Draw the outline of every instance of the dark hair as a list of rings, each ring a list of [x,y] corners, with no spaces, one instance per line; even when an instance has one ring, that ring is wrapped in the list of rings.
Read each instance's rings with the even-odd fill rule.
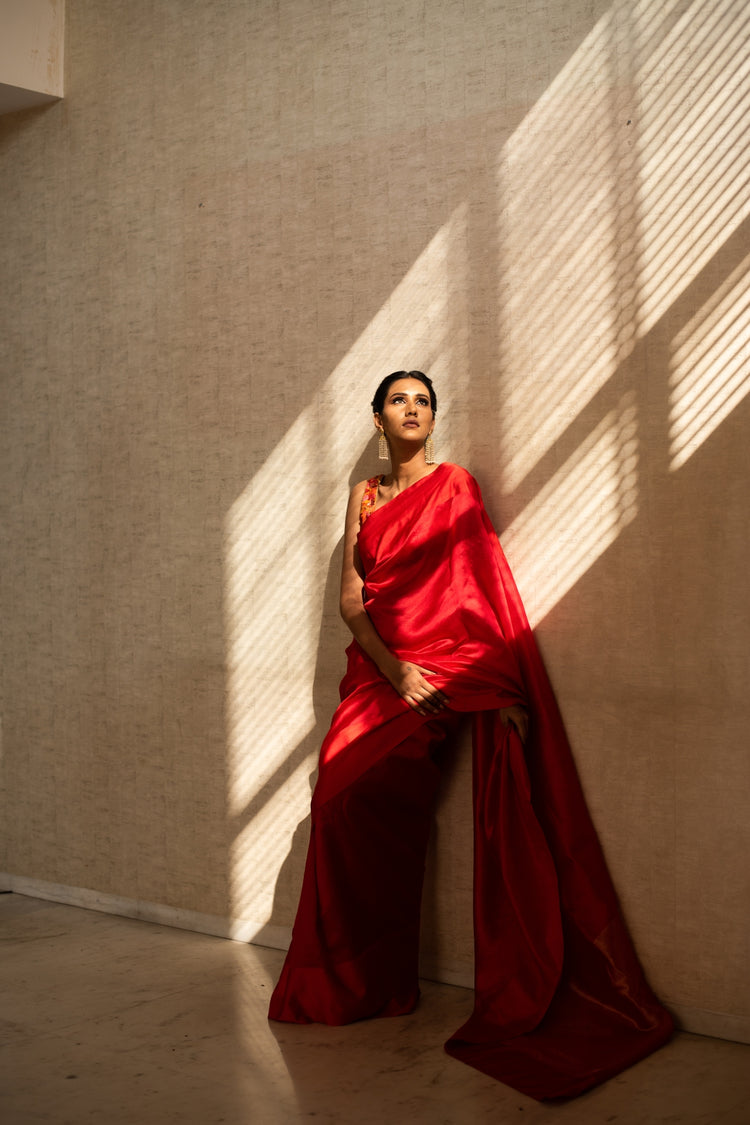
[[[437,411],[437,400],[431,379],[421,371],[413,370],[411,371],[397,371],[390,374],[383,379],[376,390],[372,403],[373,413],[381,414],[385,404],[385,400],[388,390],[392,383],[401,379],[410,378],[421,382],[427,389],[429,393],[431,408],[434,415]]]

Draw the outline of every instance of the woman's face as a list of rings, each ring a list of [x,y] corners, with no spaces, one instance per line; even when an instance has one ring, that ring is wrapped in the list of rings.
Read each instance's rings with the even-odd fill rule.
[[[388,438],[424,443],[434,427],[434,416],[431,408],[429,391],[425,385],[418,380],[411,378],[403,378],[393,382],[388,389],[382,413],[374,415],[376,428],[383,429]]]

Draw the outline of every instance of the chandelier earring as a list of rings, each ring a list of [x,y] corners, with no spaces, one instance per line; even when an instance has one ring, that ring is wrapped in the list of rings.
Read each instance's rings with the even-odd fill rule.
[[[390,457],[388,443],[384,432],[381,428],[379,432],[378,447],[378,458],[382,461],[389,461]]]
[[[424,450],[425,456],[425,460],[427,464],[435,464],[435,459],[434,446],[432,434],[429,434],[425,442]]]

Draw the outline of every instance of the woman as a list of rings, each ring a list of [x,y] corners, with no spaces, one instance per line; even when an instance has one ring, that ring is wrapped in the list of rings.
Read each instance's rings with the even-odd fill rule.
[[[475,871],[474,887],[475,1005],[471,1018],[445,1045],[449,1053],[535,1098],[572,1096],[609,1077],[661,1045],[671,1034],[672,1020],[650,991],[635,956],[580,788],[557,705],[520,600],[474,479],[457,465],[435,464],[431,450],[437,400],[429,377],[417,371],[394,373],[382,381],[373,401],[374,420],[391,473],[354,486],[347,511],[340,610],[353,635],[339,705],[321,750],[319,774],[312,801],[311,839],[292,943],[272,1000],[269,1016],[279,1020],[340,1024],[367,1017],[405,1014],[416,1005],[420,899],[428,834],[438,777],[437,750],[467,711],[473,715]]]

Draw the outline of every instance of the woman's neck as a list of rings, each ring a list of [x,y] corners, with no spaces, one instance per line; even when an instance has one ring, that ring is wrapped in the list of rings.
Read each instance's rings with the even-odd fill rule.
[[[438,466],[426,464],[423,448],[403,458],[391,454],[391,464],[390,483],[396,492],[406,488],[434,470]]]

